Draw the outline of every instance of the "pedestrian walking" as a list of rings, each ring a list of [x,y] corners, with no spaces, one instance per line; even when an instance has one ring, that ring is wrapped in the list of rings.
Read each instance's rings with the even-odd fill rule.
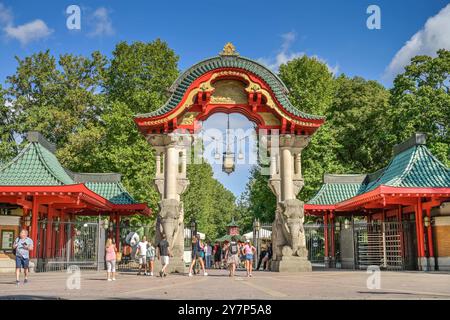
[[[197,261],[198,261],[203,271],[205,277],[206,276],[208,275],[205,269],[204,260],[203,262],[204,253],[201,241],[198,235],[193,238],[192,243],[192,261],[189,270],[189,277],[193,277],[192,276],[193,269]]]
[[[208,243],[206,243],[205,248],[206,266],[206,268],[211,268],[212,246]]]
[[[34,249],[34,244],[32,239],[28,237],[28,230],[22,229],[20,233],[19,237],[15,239],[13,245],[13,249],[15,254],[16,274],[16,285],[20,285],[20,276],[22,267],[24,271],[24,284],[28,283],[29,265],[29,252]]]
[[[243,249],[244,250],[245,258],[245,265],[247,272],[247,277],[252,277],[252,271],[253,255],[256,251],[256,248],[251,244],[250,240],[246,240],[246,242]]]
[[[230,277],[234,277],[236,269],[236,268],[239,264],[240,260],[239,259],[239,247],[237,242],[232,240],[229,244],[226,249],[226,260],[229,270],[229,275]]]
[[[163,234],[161,239],[157,246],[157,252],[158,258],[161,262],[162,266],[162,268],[160,272],[159,271],[160,277],[166,277],[167,275],[166,270],[169,264],[169,259],[172,255],[170,251],[169,244],[166,238],[166,234]]]
[[[259,255],[258,264],[256,268],[256,270],[260,270],[260,267],[262,263],[263,265],[263,271],[265,268],[265,263],[268,259],[268,252],[266,247],[264,246],[262,246],[261,251]]]
[[[151,276],[153,276],[154,265],[154,261],[156,254],[156,250],[154,246],[152,245],[150,241],[148,243],[147,253],[148,269],[150,273],[148,274]]]
[[[216,242],[213,249],[214,262],[214,266],[216,269],[220,269],[221,255],[221,247],[219,243],[220,242]]]
[[[144,275],[147,275],[147,252],[148,244],[146,236],[143,236],[141,241],[138,242],[137,247],[136,256],[138,257],[139,261],[139,268],[138,275],[141,275],[141,271],[143,267],[144,269]]]
[[[107,281],[114,281],[116,280],[115,276],[116,272],[116,257],[117,249],[111,238],[108,238],[105,245],[105,253],[106,251],[105,257],[107,268]]]

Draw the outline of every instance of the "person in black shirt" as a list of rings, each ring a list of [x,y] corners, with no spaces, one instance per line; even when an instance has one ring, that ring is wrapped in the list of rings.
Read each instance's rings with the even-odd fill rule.
[[[166,269],[169,263],[169,257],[171,257],[172,256],[170,252],[169,244],[166,238],[166,237],[165,233],[164,235],[163,233],[161,241],[158,243],[157,250],[158,259],[161,261],[162,267],[161,271],[159,273],[161,277],[165,277],[167,276]]]

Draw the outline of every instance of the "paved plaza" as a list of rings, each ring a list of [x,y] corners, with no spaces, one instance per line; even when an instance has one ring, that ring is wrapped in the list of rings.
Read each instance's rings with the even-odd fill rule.
[[[367,289],[367,279],[370,275],[363,271],[314,271],[310,273],[289,274],[268,272],[255,272],[252,278],[243,277],[244,271],[238,271],[239,275],[234,278],[229,278],[225,270],[211,270],[209,276],[195,276],[191,278],[185,275],[175,274],[170,275],[166,278],[138,276],[134,273],[119,273],[115,282],[106,281],[104,272],[81,271],[80,289],[67,289],[68,274],[61,272],[35,273],[31,275],[29,284],[15,286],[14,274],[0,274],[0,299],[229,299],[390,299],[450,299],[450,273],[398,272],[381,272],[381,289]],[[76,286],[76,281],[69,281],[70,286]]]

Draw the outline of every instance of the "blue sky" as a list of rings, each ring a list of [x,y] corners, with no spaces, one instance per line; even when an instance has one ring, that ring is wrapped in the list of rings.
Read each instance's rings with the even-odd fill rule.
[[[227,41],[233,42],[240,54],[263,62],[275,70],[280,63],[303,54],[316,56],[328,64],[332,72],[378,80],[389,88],[393,78],[415,54],[431,54],[439,48],[450,49],[450,2],[441,0],[351,1],[266,1],[212,0],[200,2],[184,1],[22,1],[0,0],[0,80],[3,84],[6,77],[14,72],[16,65],[14,55],[23,57],[37,51],[49,49],[56,55],[63,53],[88,54],[96,49],[109,56],[117,41],[151,41],[158,37],[168,42],[180,57],[180,71],[205,58],[216,55]],[[248,172],[244,170],[225,179],[219,172],[216,176],[237,195],[243,190]],[[65,9],[73,3],[81,8],[81,30],[67,30]],[[368,5],[378,5],[381,10],[381,30],[369,30],[366,25]],[[224,121],[218,117],[214,125],[223,125]],[[233,116],[235,122],[240,116]]]

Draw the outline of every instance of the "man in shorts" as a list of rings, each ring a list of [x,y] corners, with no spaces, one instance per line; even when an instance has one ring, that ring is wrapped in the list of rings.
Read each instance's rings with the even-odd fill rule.
[[[15,253],[16,257],[15,256],[16,266],[16,285],[20,285],[20,279],[19,281],[21,269],[22,267],[24,270],[24,284],[28,283],[29,265],[29,253],[33,248],[33,240],[28,237],[28,230],[24,229],[20,231],[20,236],[14,241],[13,245],[13,249],[15,249]]]
[[[166,237],[165,233],[164,235],[163,233],[162,238],[158,244],[157,249],[158,254],[158,258],[161,262],[162,266],[162,268],[160,272],[159,271],[160,277],[166,277],[167,275],[166,271],[167,267],[169,264],[169,257],[172,256],[170,252],[169,244],[166,238]]]
[[[139,260],[139,269],[138,276],[139,274],[140,276],[142,267],[144,267],[144,275],[147,275],[147,262],[146,257],[147,259],[147,253],[148,243],[145,235],[142,239],[137,245],[137,249],[136,254]]]

